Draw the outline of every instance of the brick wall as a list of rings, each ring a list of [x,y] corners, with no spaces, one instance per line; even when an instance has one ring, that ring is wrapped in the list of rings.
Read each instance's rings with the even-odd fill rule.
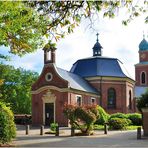
[[[136,86],[148,86],[148,65],[136,65],[135,68],[135,75],[136,73],[135,78],[136,82]],[[141,73],[142,72],[145,71],[147,75],[146,78],[146,84],[141,84],[141,79],[140,81]]]
[[[124,80],[123,81],[121,80],[116,81],[114,80],[102,80],[100,85],[100,80],[92,80],[94,81],[90,81],[91,85],[95,87],[97,90],[101,90],[101,106],[109,113],[123,112],[124,113],[133,112],[135,111],[135,107],[133,95],[133,91],[134,84],[132,83],[130,83]],[[108,89],[110,88],[114,88],[116,92],[116,108],[114,109],[110,109],[107,107],[108,101],[107,103],[108,99]],[[132,108],[130,111],[128,107],[129,103],[129,90],[131,90],[132,92]]]

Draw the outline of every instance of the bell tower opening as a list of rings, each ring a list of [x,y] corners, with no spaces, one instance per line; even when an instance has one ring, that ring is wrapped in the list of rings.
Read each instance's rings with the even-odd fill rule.
[[[99,34],[97,32],[96,37],[97,35],[97,40],[95,41],[97,41],[92,49],[93,49],[93,56],[102,56],[102,49],[101,51],[102,47],[100,43],[99,44],[98,36]]]
[[[49,44],[46,44],[44,48],[43,47],[44,55],[44,64],[51,63],[55,63],[56,62],[55,55],[56,57],[55,52],[56,48],[54,47],[50,47]]]

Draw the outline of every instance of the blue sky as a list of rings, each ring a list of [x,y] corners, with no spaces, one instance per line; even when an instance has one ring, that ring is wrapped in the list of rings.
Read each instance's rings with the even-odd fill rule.
[[[139,61],[138,56],[139,44],[143,38],[143,30],[146,35],[147,39],[148,31],[148,25],[144,23],[145,15],[138,17],[134,20],[127,26],[123,26],[121,22],[124,18],[124,14],[119,15],[114,19],[110,19],[99,17],[95,22],[93,28],[94,29],[90,28],[88,20],[83,20],[79,27],[76,28],[72,34],[68,35],[63,39],[62,39],[57,43],[56,60],[56,65],[61,68],[68,70],[71,68],[73,63],[82,58],[91,57],[92,55],[92,48],[96,42],[96,33],[99,32],[99,41],[103,48],[103,56],[118,58],[119,60],[123,62],[125,67],[130,75],[134,79],[135,75],[135,71],[134,66]],[[31,54],[28,54],[20,58],[20,57],[12,55],[12,61],[8,63],[16,67],[20,67],[31,70],[36,71],[40,73],[43,67],[43,51],[40,49],[35,52]],[[0,53],[8,54],[9,48],[0,47]]]

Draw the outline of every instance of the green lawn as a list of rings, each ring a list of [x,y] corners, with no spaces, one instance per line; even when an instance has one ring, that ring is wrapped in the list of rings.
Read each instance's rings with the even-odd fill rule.
[[[94,125],[94,130],[104,130],[104,125]],[[127,130],[135,130],[139,127],[142,127],[140,126],[136,126],[130,125],[132,126],[127,126]]]

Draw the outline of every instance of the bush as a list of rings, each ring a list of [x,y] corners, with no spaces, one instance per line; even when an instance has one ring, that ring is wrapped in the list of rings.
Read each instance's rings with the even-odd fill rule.
[[[0,102],[0,144],[3,144],[11,141],[13,137],[14,139],[16,135],[16,129],[14,121],[14,117],[12,112],[9,107],[6,107],[6,105],[4,103]]]
[[[70,120],[70,123],[72,127],[76,127],[80,129],[83,134],[87,134],[89,135],[93,129],[93,125],[99,117],[99,113],[96,105],[88,106],[82,106],[70,105],[66,104],[65,103],[63,112],[66,117]]]
[[[50,130],[55,132],[56,131],[56,127],[58,127],[58,123],[51,123],[50,126]]]
[[[132,123],[131,122],[129,119],[119,118],[111,118],[110,120],[109,118],[109,123],[110,129],[117,130],[125,130],[128,125]]]
[[[108,122],[109,116],[109,114],[105,112],[105,110],[100,106],[96,107],[98,108],[99,114],[99,118],[96,122],[95,124],[104,125],[105,122]]]
[[[116,118],[118,118],[127,119],[127,115],[123,113],[114,113],[116,114],[111,114],[109,119]]]
[[[141,126],[142,124],[142,115],[138,113],[134,113],[132,114],[127,114],[128,119],[130,119],[132,123],[132,125],[134,125]]]

